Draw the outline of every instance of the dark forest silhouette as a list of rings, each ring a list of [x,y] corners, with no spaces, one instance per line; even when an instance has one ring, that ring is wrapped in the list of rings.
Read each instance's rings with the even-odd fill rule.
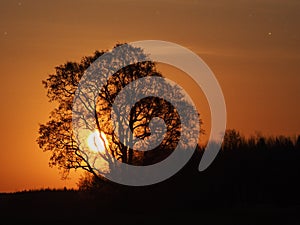
[[[3,216],[13,215],[17,212],[20,217],[33,221],[42,221],[45,217],[52,221],[91,221],[116,222],[114,224],[140,224],[142,220],[146,224],[166,224],[161,222],[163,218],[178,224],[180,219],[191,222],[192,218],[198,220],[200,224],[298,224],[300,220],[298,214],[300,207],[300,185],[298,181],[300,174],[300,136],[294,139],[286,136],[265,137],[261,136],[246,138],[241,135],[235,130],[227,130],[222,149],[213,163],[208,169],[200,173],[197,168],[204,149],[199,147],[187,165],[177,174],[165,181],[154,185],[141,187],[130,187],[108,182],[95,185],[80,184],[79,190],[54,190],[48,189],[27,191],[10,194],[0,194],[0,211]]]

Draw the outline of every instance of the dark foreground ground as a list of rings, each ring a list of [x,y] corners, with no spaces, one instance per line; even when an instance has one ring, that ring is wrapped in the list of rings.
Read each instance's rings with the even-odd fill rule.
[[[279,224],[283,225],[300,224],[300,220],[299,216],[300,210],[300,206],[277,206],[273,205],[231,206],[226,207],[221,205],[209,206],[187,205],[187,202],[182,201],[160,202],[161,201],[154,202],[144,201],[136,202],[116,200],[113,205],[104,203],[101,199],[95,199],[83,198],[82,193],[72,192],[44,192],[42,193],[27,193],[1,196],[1,219],[0,224],[40,224],[209,224],[213,225],[218,224],[224,224],[228,225],[239,224],[260,224],[269,225]]]
[[[213,164],[206,171],[199,173],[197,169],[202,152],[196,152],[193,158],[178,174],[163,182],[155,185],[144,187],[127,187],[115,184],[106,184],[96,191],[52,190],[29,191],[9,194],[0,194],[0,224],[52,224],[185,224],[215,224],[241,225],[245,224],[295,225],[300,224],[300,150],[286,148],[282,150],[272,150],[266,149],[220,152]]]

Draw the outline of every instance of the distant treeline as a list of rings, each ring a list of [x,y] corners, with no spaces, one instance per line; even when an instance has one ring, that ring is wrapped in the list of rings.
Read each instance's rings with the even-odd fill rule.
[[[295,137],[283,136],[268,136],[259,135],[246,138],[235,130],[228,130],[225,135],[221,150],[214,161],[207,170],[200,172],[196,171],[199,162],[203,153],[203,148],[199,148],[192,159],[182,171],[178,178],[179,180],[184,179],[186,183],[182,186],[190,187],[192,191],[187,193],[193,193],[189,199],[203,205],[213,205],[215,204],[227,206],[240,205],[268,205],[285,206],[296,205],[300,206],[300,182],[298,182],[300,175],[300,136]]]
[[[68,187],[60,188],[52,188],[48,187],[46,188],[29,189],[25,189],[20,191],[5,193],[0,193],[1,194],[20,194],[29,193],[46,192],[63,192],[70,191],[68,192],[72,191],[75,192],[78,190],[74,188],[66,188]]]
[[[285,135],[275,136],[265,136],[258,134],[255,136],[251,136],[247,138],[239,133],[239,132],[233,129],[231,130],[227,130],[224,137],[222,148],[222,150],[245,150],[249,149],[256,150],[261,150],[265,149],[274,150],[285,150],[285,151],[289,150],[300,149],[300,135],[297,137],[283,136]]]

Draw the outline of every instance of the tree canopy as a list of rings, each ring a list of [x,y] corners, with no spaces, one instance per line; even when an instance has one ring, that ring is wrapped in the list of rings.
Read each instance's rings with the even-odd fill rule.
[[[147,77],[162,77],[162,75],[156,68],[155,63],[146,60],[142,62],[135,62],[135,59],[142,57],[147,58],[142,49],[137,48],[126,44],[123,60],[127,61],[128,66],[122,68],[112,75],[100,90],[97,84],[88,87],[97,91],[95,112],[91,112],[94,121],[93,126],[88,128],[92,133],[95,129],[103,142],[105,149],[105,156],[115,160],[119,160],[125,163],[135,165],[143,165],[152,164],[164,159],[174,150],[180,137],[181,123],[181,119],[175,107],[168,101],[161,97],[157,97],[150,96],[142,99],[134,104],[130,111],[129,116],[124,118],[124,114],[128,106],[120,104],[118,108],[114,108],[117,122],[117,126],[113,125],[111,115],[113,104],[121,90],[127,85],[139,79]],[[49,75],[47,79],[42,81],[50,102],[57,102],[57,107],[52,110],[49,117],[49,121],[44,124],[40,124],[37,142],[42,150],[51,152],[49,165],[59,167],[63,173],[63,177],[67,177],[71,169],[82,169],[91,173],[96,177],[102,177],[92,165],[86,152],[82,151],[81,146],[72,128],[72,114],[74,97],[80,81],[87,70],[98,58],[109,51],[95,51],[92,56],[83,57],[80,62],[69,62],[55,67],[55,73]],[[138,151],[127,145],[129,134],[124,134],[124,130],[118,130],[122,135],[117,135],[116,129],[120,129],[126,122],[130,122],[128,132],[132,132],[134,136],[148,142],[152,142],[149,138],[153,132],[151,129],[151,120],[154,118],[159,118],[163,120],[165,124],[165,131],[161,130],[155,132],[160,133],[165,132],[163,139],[159,145],[154,149],[150,151]],[[154,83],[158,90],[163,88],[171,99],[184,105],[185,113],[187,116],[192,109],[181,89],[166,81]],[[108,60],[106,65],[108,69],[107,73],[113,70],[114,62]],[[86,100],[82,99],[82,108],[75,109],[79,111],[90,107],[85,104]],[[107,74],[99,74],[98,80],[104,79]],[[133,86],[133,94],[136,88],[140,87]],[[196,123],[201,123],[199,117]],[[118,43],[114,48],[121,46]],[[193,131],[192,125],[190,130]]]

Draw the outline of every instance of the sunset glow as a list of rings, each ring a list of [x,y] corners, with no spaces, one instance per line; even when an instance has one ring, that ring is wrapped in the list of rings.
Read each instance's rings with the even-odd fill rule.
[[[0,192],[8,192],[45,187],[60,187],[77,188],[77,180],[81,175],[79,170],[70,174],[70,179],[61,179],[59,170],[55,167],[49,167],[49,154],[43,152],[37,143],[39,124],[46,124],[49,120],[50,112],[58,106],[50,102],[42,81],[56,73],[55,67],[70,62],[80,62],[83,57],[93,55],[94,51],[111,49],[115,44],[145,40],[161,40],[176,43],[189,49],[203,59],[215,75],[223,91],[227,109],[227,128],[237,130],[247,137],[261,135],[273,136],[278,135],[289,135],[294,141],[300,132],[300,93],[299,89],[300,85],[300,1],[291,0],[231,1],[178,0],[170,1],[130,1],[126,0],[100,1],[35,1],[31,0],[21,1],[2,0],[0,4],[0,63],[1,67],[0,86],[2,108],[0,112],[1,136],[0,165]],[[182,86],[194,101],[203,123],[200,128],[206,132],[202,136],[200,142],[205,143],[210,134],[211,120],[210,107],[205,95],[189,77],[180,69],[160,63],[157,68],[164,76]],[[90,148],[92,152],[104,152],[104,142],[99,138],[100,132],[89,131],[88,135],[84,137],[84,147]]]
[[[106,152],[105,145],[106,140],[106,136],[101,130],[101,137],[98,130],[96,130],[90,134],[87,139],[88,146],[90,149],[91,150],[95,152],[105,153]]]

